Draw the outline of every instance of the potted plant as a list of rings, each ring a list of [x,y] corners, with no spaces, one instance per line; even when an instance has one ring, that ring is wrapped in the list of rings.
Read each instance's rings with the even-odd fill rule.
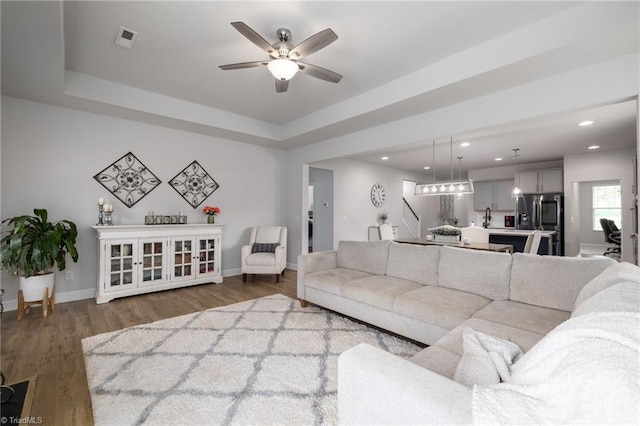
[[[386,224],[388,219],[388,214],[386,211],[382,211],[379,215],[379,219],[382,224]]]
[[[447,241],[456,242],[460,240],[461,229],[457,227],[449,225],[443,225],[438,227],[430,229],[433,235],[435,240],[442,241]]]
[[[13,227],[0,241],[0,261],[3,269],[9,273],[20,276],[20,282],[19,305],[22,296],[26,302],[44,300],[53,296],[54,276],[53,269],[56,265],[58,270],[63,271],[66,266],[66,254],[70,255],[75,263],[78,259],[78,252],[76,247],[77,229],[75,223],[65,220],[49,223],[47,209],[34,209],[34,216],[24,215],[4,220],[8,225]]]

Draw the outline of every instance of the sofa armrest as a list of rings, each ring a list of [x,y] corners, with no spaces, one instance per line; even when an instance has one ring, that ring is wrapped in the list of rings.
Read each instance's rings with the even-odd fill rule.
[[[321,252],[305,254],[299,254],[297,264],[298,268],[297,273],[297,294],[299,299],[306,300],[305,291],[305,275],[309,273],[330,269],[337,268],[337,251],[324,251],[326,252]]]
[[[361,344],[340,354],[338,365],[338,423],[344,424],[472,424],[472,389],[439,375],[402,358],[366,344]]]

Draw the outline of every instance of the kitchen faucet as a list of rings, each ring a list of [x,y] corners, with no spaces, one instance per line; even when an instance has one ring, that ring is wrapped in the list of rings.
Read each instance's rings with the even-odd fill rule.
[[[484,220],[484,221],[482,225],[484,228],[488,228],[488,226],[492,218],[491,217],[491,210],[488,206],[485,211]]]

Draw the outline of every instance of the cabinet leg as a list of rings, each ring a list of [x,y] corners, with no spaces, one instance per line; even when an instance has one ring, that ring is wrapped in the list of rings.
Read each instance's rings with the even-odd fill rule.
[[[302,308],[304,308],[308,307],[308,301],[301,299],[300,300],[300,304]]]
[[[18,292],[18,307],[17,318],[18,320],[22,320],[24,315],[25,306],[23,292],[24,291],[20,290]]]
[[[247,281],[247,274],[245,273],[242,274],[242,279],[243,283],[246,283]]]

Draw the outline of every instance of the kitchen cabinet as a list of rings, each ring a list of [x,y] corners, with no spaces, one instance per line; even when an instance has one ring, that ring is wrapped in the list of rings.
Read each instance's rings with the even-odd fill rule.
[[[529,171],[518,173],[515,175],[517,183],[524,194],[549,193],[563,193],[563,173],[562,169],[544,169],[546,170]]]
[[[221,240],[223,225],[194,224],[192,225],[169,225],[147,226],[141,225],[119,226],[95,226],[98,242],[98,263],[96,303],[106,303],[115,298],[205,283],[222,283],[221,269]]]
[[[487,207],[494,211],[515,211],[515,201],[511,195],[514,184],[514,180],[506,180],[503,181],[474,182],[474,210],[479,211],[484,211]]]

